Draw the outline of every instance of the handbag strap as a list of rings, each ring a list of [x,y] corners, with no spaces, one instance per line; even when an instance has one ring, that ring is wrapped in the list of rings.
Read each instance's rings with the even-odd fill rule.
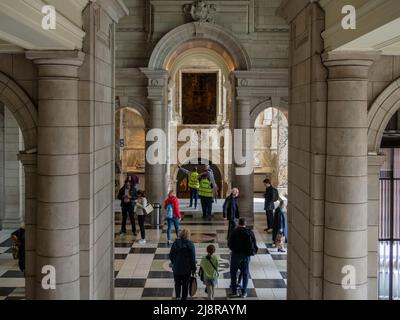
[[[217,273],[219,276],[219,274],[218,270],[212,262],[211,259],[211,257],[207,257],[207,259],[210,263],[214,269]]]

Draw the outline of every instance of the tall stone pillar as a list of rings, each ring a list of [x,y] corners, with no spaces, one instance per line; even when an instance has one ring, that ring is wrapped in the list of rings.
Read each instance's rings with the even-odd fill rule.
[[[376,52],[329,52],[323,56],[325,66],[329,68],[328,92],[326,186],[325,205],[324,249],[324,282],[323,299],[367,299],[367,255],[368,251],[367,242],[368,231],[367,218],[368,203],[367,182],[367,113],[368,107],[367,96],[368,74],[369,68],[377,57]],[[348,282],[348,287],[341,285]],[[354,288],[351,287],[354,278]]]
[[[5,211],[4,190],[5,184],[4,173],[5,173],[4,166],[5,168],[4,157],[4,111],[5,107],[0,101],[0,231],[2,228]]]
[[[235,164],[233,175],[234,175],[234,183],[233,187],[237,187],[240,192],[239,208],[241,217],[245,218],[247,225],[252,226],[254,222],[254,152],[253,143],[249,145],[246,141],[246,129],[254,129],[254,124],[251,123],[250,116],[250,97],[246,95],[242,96],[238,95],[237,100],[237,112],[236,116],[237,122],[237,129],[242,130],[242,144],[241,149],[242,155],[251,155],[251,161],[252,171],[248,174],[238,174],[238,171],[246,165]],[[234,143],[233,148],[239,148],[234,138]]]
[[[146,195],[148,200],[152,203],[162,203],[167,194],[167,166],[166,162],[167,158],[167,148],[173,148],[167,140],[168,133],[167,130],[167,123],[168,117],[166,116],[167,110],[167,101],[168,73],[165,71],[157,71],[146,69],[141,69],[148,79],[149,119],[146,130],[146,137],[149,130],[156,129],[161,129],[164,133],[165,141],[160,141],[160,146],[164,146],[165,150],[159,150],[159,152],[165,152],[160,163],[152,164],[147,157],[147,150],[153,143],[157,143],[159,142],[146,141],[146,154],[145,173]]]
[[[386,158],[384,155],[378,154],[368,154],[368,300],[378,300],[378,281],[377,277],[378,273],[379,255],[379,217],[380,195],[380,171]]]
[[[25,251],[25,284],[26,298],[30,300],[35,299],[36,265],[36,225],[37,221],[36,219],[37,205],[36,201],[37,185],[37,154],[20,153],[18,157],[23,166],[25,175],[25,222]]]
[[[39,107],[38,118],[38,144],[37,173],[38,177],[37,192],[36,249],[36,299],[80,299],[79,240],[79,168],[78,145],[78,70],[83,61],[84,53],[77,51],[30,51],[26,53],[27,59],[32,59],[38,66],[39,87],[38,92]],[[41,284],[43,275],[42,267],[47,265],[54,266],[56,273],[56,284],[55,289],[44,289]]]

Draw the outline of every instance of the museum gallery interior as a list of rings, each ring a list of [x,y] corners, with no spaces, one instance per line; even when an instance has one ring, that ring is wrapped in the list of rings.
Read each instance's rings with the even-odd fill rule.
[[[223,217],[223,203],[233,188],[238,188],[240,215],[255,235],[259,252],[251,258],[247,300],[399,300],[400,295],[400,4],[397,0],[139,0],[0,0],[0,300],[170,300],[174,298],[174,277],[171,267],[164,204],[170,189],[177,194],[182,215],[181,228],[190,229],[198,266],[209,244],[214,244],[219,262],[215,300],[229,300],[231,253],[227,241],[228,223]],[[133,230],[129,218],[125,232],[120,232],[125,224],[118,195],[128,177],[132,177],[154,210],[143,218],[146,242]],[[287,210],[287,229],[285,250],[278,250],[268,232],[264,201],[265,179],[269,179]],[[200,199],[197,208],[188,207],[193,182],[184,170],[204,172],[207,164],[213,174],[213,218],[203,220]],[[24,266],[21,270],[21,246],[16,246],[11,233],[24,231]],[[207,299],[204,284],[198,281],[199,289],[194,299]],[[187,152],[189,145],[202,145],[198,152]],[[237,154],[249,157],[249,163],[237,161]]]

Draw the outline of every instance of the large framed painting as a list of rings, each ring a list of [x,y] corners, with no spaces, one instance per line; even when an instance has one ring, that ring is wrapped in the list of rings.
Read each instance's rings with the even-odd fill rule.
[[[182,112],[183,124],[216,124],[217,106],[217,73],[182,73]]]

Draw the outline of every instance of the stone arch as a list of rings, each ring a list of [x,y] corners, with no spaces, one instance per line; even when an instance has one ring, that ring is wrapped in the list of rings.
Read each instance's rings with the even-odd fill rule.
[[[207,45],[210,48],[218,52],[224,57],[231,59],[236,70],[251,70],[251,61],[246,51],[239,41],[229,32],[220,26],[209,23],[200,23],[192,22],[180,26],[167,33],[156,45],[151,56],[148,67],[152,70],[162,70],[167,68],[167,64],[171,59],[172,55],[180,54],[182,52],[178,48],[187,43],[187,48],[196,47],[196,44],[204,47],[204,40],[208,40]]]
[[[282,99],[281,98],[280,105],[278,106],[273,106],[272,101],[272,99],[266,99],[256,105],[251,109],[250,114],[250,122],[253,127],[255,125],[254,124],[259,114],[266,109],[274,107],[280,111],[285,115],[287,121],[287,113],[288,105],[286,101]]]
[[[148,123],[149,115],[148,108],[147,110],[146,106],[135,99],[129,97],[125,103],[121,102],[117,103],[116,112],[122,109],[127,108],[131,109],[137,112],[141,115],[146,125]]]
[[[38,122],[37,110],[31,99],[18,84],[4,73],[0,72],[0,99],[12,113],[16,120],[21,130],[24,140],[25,150],[31,150],[37,148],[37,120]]]
[[[368,151],[372,153],[378,153],[384,131],[388,123],[392,117],[400,108],[400,78],[390,84],[378,97],[373,103],[370,108],[368,112]]]

